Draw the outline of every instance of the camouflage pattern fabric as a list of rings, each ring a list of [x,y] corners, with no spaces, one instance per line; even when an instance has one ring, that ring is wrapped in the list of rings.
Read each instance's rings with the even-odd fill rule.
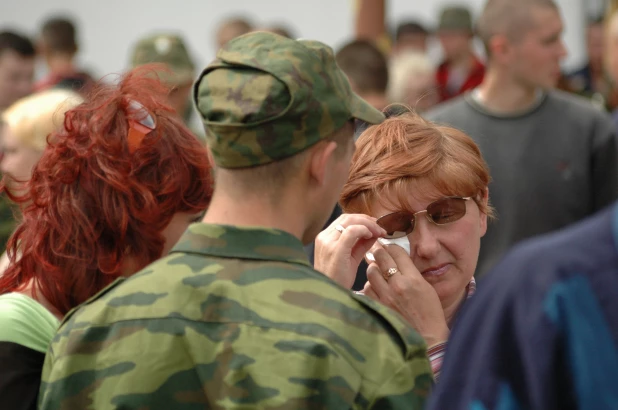
[[[364,297],[354,295],[311,268],[299,240],[289,234],[275,230],[196,224],[190,227],[172,253],[131,278],[115,283],[80,307],[68,314],[52,343],[45,362],[39,404],[41,410],[80,409],[144,409],[422,409],[432,384],[432,377],[424,342],[398,315]]]
[[[169,72],[162,71],[157,73],[161,81],[172,86],[178,86],[193,82],[195,73],[195,66],[185,44],[184,40],[180,36],[170,33],[160,33],[145,37],[139,40],[134,48],[131,59],[131,65],[133,68],[150,63],[157,63],[164,64],[169,70]]]
[[[333,50],[325,44],[315,41],[289,39],[272,33],[254,32],[236,38],[225,45],[217,54],[217,59],[206,68],[199,77],[194,87],[194,101],[206,129],[206,139],[216,165],[225,168],[238,168],[262,165],[294,155],[330,136],[352,119],[360,119],[373,125],[384,121],[384,115],[353,93],[346,76],[336,64]]]

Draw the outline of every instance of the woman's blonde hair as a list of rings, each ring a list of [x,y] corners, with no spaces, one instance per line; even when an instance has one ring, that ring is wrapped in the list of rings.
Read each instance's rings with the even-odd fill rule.
[[[9,128],[12,134],[23,143],[35,149],[43,151],[47,145],[47,136],[63,126],[64,114],[69,110],[77,106],[83,102],[82,98],[74,92],[62,89],[53,89],[31,95],[21,99],[10,106],[2,115],[2,123]]]
[[[388,86],[388,99],[394,103],[406,103],[406,97],[407,85],[411,78],[427,75],[435,75],[436,68],[429,58],[425,53],[414,51],[410,51],[398,56],[394,57],[391,63],[390,70],[390,80]]]

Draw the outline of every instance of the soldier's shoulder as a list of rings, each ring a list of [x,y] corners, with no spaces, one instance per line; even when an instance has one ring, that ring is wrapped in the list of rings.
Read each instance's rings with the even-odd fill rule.
[[[67,314],[62,323],[63,328],[78,326],[98,324],[110,324],[121,320],[143,318],[153,318],[162,313],[161,304],[164,300],[167,303],[167,297],[176,291],[177,283],[182,282],[183,278],[194,273],[196,269],[206,269],[209,264],[202,262],[199,266],[194,255],[182,253],[174,253],[160,259],[147,266],[139,272],[127,278],[123,277],[116,280]]]
[[[383,354],[396,355],[406,360],[425,355],[426,346],[421,336],[397,313],[363,295],[358,295],[340,286],[319,272],[309,268],[300,267],[301,271],[306,271],[309,277],[314,279],[311,284],[306,284],[306,290],[298,291],[288,290],[281,295],[281,300],[286,307],[304,306],[307,311],[307,317],[303,311],[302,321],[319,321],[336,332],[347,335],[351,343],[360,350],[365,351],[363,345],[371,344],[380,345]],[[375,345],[371,350],[376,354]]]

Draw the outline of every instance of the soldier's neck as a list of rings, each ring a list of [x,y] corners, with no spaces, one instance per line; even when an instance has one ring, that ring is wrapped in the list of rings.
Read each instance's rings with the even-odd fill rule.
[[[306,228],[302,223],[302,218],[300,218],[298,212],[302,212],[293,204],[285,203],[283,196],[280,203],[276,204],[271,203],[270,199],[252,197],[248,197],[243,201],[236,200],[222,193],[215,190],[215,193],[203,220],[203,223],[252,227],[263,227],[272,228],[288,232],[300,240],[302,240]]]

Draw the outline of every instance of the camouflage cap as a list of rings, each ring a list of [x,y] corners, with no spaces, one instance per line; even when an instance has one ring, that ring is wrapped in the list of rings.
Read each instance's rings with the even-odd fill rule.
[[[195,71],[195,66],[188,52],[184,42],[178,35],[166,33],[152,35],[139,40],[134,49],[131,59],[131,64],[133,68],[144,64],[153,63],[161,63],[167,65],[171,72],[163,72],[159,73],[160,79],[164,82],[171,85],[180,85],[193,82]]]
[[[194,100],[206,129],[206,140],[216,164],[224,168],[238,168],[262,165],[289,157],[306,149],[332,134],[354,117],[372,124],[383,122],[384,115],[352,92],[346,76],[336,64],[333,50],[325,44],[315,41],[289,39],[269,32],[253,32],[234,39],[219,51],[216,60],[204,69],[194,87]]]
[[[450,6],[443,9],[440,15],[438,27],[438,30],[449,30],[466,31],[473,32],[473,26],[471,14],[468,8],[461,6]]]

